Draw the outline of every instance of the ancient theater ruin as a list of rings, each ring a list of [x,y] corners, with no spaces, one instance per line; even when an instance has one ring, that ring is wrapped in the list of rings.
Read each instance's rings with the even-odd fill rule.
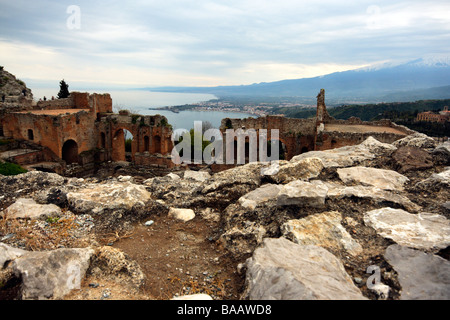
[[[145,116],[124,111],[114,114],[110,94],[72,92],[68,98],[42,101],[34,105],[29,104],[20,110],[14,110],[0,114],[0,136],[11,141],[8,147],[0,146],[0,155],[3,160],[17,163],[31,169],[61,173],[80,174],[95,171],[99,164],[127,162],[139,167],[171,169],[176,166],[172,160],[172,152],[174,145],[172,138],[172,127],[163,115]],[[358,144],[371,136],[382,142],[391,143],[414,132],[387,120],[372,122],[364,122],[357,118],[346,120],[337,120],[329,115],[325,103],[325,91],[322,89],[317,97],[317,110],[316,117],[308,119],[295,119],[282,116],[265,116],[257,118],[237,119],[223,119],[220,130],[226,142],[227,130],[254,129],[258,135],[260,130],[268,130],[268,141],[273,139],[270,135],[272,129],[278,130],[279,159],[289,160],[296,155],[315,150],[324,150]],[[235,165],[210,164],[211,171],[218,172]],[[233,148],[245,148],[246,154],[249,149],[249,138],[243,146],[237,146],[237,140]],[[183,167],[203,167],[198,165],[183,165]],[[249,162],[247,153],[245,162]],[[132,140],[127,142],[131,135]]]
[[[91,164],[112,161],[116,162],[127,161],[143,165],[157,165],[169,167],[173,165],[169,156],[173,147],[171,139],[172,129],[165,117],[159,115],[151,116],[134,115],[126,111],[112,113],[112,100],[109,94],[95,94],[72,92],[68,98],[43,101],[39,101],[36,106],[20,111],[5,113],[0,119],[0,125],[4,138],[13,140],[16,144],[16,148],[2,153],[2,159],[11,161],[45,171],[64,172],[68,165],[75,164],[87,167]],[[128,150],[125,145],[125,132],[131,134],[133,138]]]
[[[403,126],[397,125],[389,120],[373,121],[369,122],[363,121],[357,118],[351,118],[348,120],[339,120],[335,119],[328,114],[325,102],[325,91],[323,88],[317,96],[317,112],[315,118],[303,119],[288,118],[281,116],[268,116],[256,118],[236,119],[223,118],[220,130],[226,135],[226,129],[244,129],[242,130],[254,129],[258,132],[263,129],[270,133],[272,129],[279,129],[279,136],[278,140],[280,153],[280,159],[290,160],[294,156],[310,151],[333,149],[340,147],[353,145],[361,143],[370,136],[382,142],[391,143],[408,135],[414,132]],[[272,139],[269,134],[268,140]]]

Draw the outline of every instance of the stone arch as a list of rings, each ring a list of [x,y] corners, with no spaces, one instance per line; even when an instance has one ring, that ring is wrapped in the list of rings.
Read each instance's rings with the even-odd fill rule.
[[[62,159],[68,164],[78,163],[78,144],[73,140],[71,139],[66,141],[63,145],[62,150]]]

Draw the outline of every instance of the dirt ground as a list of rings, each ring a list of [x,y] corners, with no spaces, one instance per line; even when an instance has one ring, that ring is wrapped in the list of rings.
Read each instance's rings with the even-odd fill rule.
[[[332,124],[328,124],[324,127],[326,131],[330,131],[351,132],[355,133],[374,132],[385,132],[390,133],[401,134],[405,135],[405,133],[401,131],[391,127],[372,126],[366,125],[346,125]]]
[[[231,260],[214,240],[210,230],[215,230],[214,222],[203,220],[200,216],[189,222],[180,222],[166,216],[156,216],[151,219],[155,222],[150,226],[146,226],[142,223],[135,225],[133,232],[110,245],[121,250],[131,258],[138,263],[146,277],[145,283],[138,292],[131,292],[122,286],[108,280],[88,278],[83,282],[80,290],[76,290],[64,299],[71,300],[87,299],[92,300],[104,299],[121,300],[168,300],[177,296],[201,293],[209,294],[214,300],[239,300],[243,286],[244,276],[238,274],[236,266],[239,262]]]

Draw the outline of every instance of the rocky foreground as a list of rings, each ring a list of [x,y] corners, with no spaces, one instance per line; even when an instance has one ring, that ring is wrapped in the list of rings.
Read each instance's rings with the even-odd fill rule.
[[[77,299],[74,293],[81,288],[97,286],[91,279],[106,279],[126,288],[130,299],[158,299],[142,293],[144,283],[153,283],[152,274],[146,274],[139,264],[112,244],[137,228],[154,228],[156,217],[187,223],[191,221],[209,226],[204,240],[214,245],[219,257],[209,257],[220,268],[231,268],[242,280],[238,298],[255,300],[268,299],[450,299],[450,266],[449,257],[450,235],[450,143],[437,146],[434,140],[421,134],[414,134],[392,144],[384,144],[370,137],[359,145],[324,151],[314,151],[269,166],[256,163],[238,167],[212,175],[207,171],[175,172],[138,183],[131,175],[105,179],[91,178],[67,178],[51,173],[33,172],[11,177],[0,177],[0,298],[5,299]],[[223,299],[237,297],[212,294],[206,298]],[[208,293],[207,288],[198,287],[195,293]],[[166,231],[175,233],[183,231],[179,224],[178,229]],[[105,240],[105,234],[112,235],[113,240]]]

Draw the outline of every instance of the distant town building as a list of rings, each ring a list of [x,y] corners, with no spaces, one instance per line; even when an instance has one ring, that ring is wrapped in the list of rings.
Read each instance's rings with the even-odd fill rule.
[[[450,121],[450,111],[448,110],[448,106],[445,106],[443,111],[438,112],[440,113],[435,113],[431,111],[422,112],[417,115],[416,121],[423,121],[432,122],[445,123],[446,121]]]

